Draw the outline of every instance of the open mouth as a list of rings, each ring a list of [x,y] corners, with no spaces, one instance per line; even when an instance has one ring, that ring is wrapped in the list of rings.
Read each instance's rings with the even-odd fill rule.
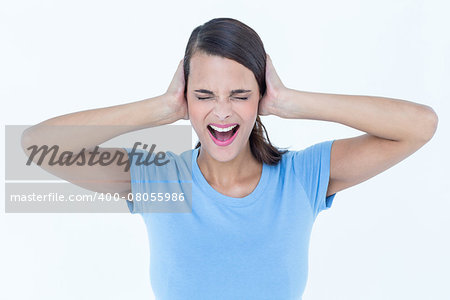
[[[210,131],[214,138],[218,140],[219,141],[224,142],[228,140],[235,135],[240,126],[237,124],[233,125],[235,126],[231,126],[228,128],[223,128],[223,129],[215,127],[214,129],[211,125],[208,125],[207,127],[209,131]]]

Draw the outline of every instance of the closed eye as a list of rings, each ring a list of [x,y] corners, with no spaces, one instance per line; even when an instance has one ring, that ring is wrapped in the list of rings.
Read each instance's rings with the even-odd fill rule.
[[[197,97],[197,99],[202,100],[210,99],[212,97]],[[237,99],[242,100],[246,100],[249,98],[247,97],[235,97]]]

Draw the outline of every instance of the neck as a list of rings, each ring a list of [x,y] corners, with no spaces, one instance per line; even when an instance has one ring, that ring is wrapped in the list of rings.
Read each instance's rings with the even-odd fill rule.
[[[212,157],[205,151],[201,151],[201,147],[200,147],[197,161],[202,173],[209,183],[214,185],[226,187],[226,186],[230,186],[240,181],[240,178],[246,178],[251,174],[258,173],[258,174],[262,172],[262,164],[256,160],[251,152],[248,140],[247,143],[243,150],[232,160],[225,162],[218,161]]]

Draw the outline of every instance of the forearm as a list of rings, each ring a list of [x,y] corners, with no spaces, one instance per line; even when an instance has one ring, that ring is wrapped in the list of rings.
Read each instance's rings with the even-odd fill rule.
[[[94,109],[72,113],[56,117],[49,119],[27,129],[22,136],[22,145],[25,149],[28,145],[58,145],[61,149],[70,150],[75,152],[84,148],[89,149],[106,141],[122,134],[140,129],[168,124],[176,121],[179,117],[170,112],[165,102],[164,94],[156,97],[134,102],[109,107]]]
[[[371,96],[347,95],[331,94],[307,92],[290,89],[286,89],[274,108],[274,114],[284,118],[306,119],[330,121],[346,125],[372,135],[391,140],[414,140],[427,141],[432,137],[436,129],[437,123],[437,116],[431,107],[403,100]]]

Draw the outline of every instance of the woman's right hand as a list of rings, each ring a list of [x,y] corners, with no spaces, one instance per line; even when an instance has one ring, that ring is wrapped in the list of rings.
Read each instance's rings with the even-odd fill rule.
[[[183,64],[183,58],[179,63],[178,67],[168,88],[164,95],[168,102],[169,107],[172,107],[173,113],[180,116],[179,119],[189,120],[187,100],[184,95],[185,84]]]

